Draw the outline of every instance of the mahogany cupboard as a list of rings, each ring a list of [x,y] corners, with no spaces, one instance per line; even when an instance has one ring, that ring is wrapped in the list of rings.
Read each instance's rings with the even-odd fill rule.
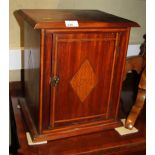
[[[120,94],[122,83],[122,79],[125,62],[130,30],[131,27],[139,27],[137,23],[103,12],[95,10],[18,10],[17,13],[23,18],[24,24],[24,56],[23,60],[24,68],[24,86],[25,96],[19,99],[20,106],[31,135],[34,141],[51,140],[67,137],[99,131],[115,127],[121,124],[118,119],[118,113]]]

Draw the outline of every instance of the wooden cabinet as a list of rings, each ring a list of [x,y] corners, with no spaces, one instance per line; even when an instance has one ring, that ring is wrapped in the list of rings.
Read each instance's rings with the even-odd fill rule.
[[[57,139],[72,136],[94,132],[116,127],[120,124],[117,117],[118,115],[119,101],[122,82],[123,71],[126,57],[126,53],[128,45],[129,34],[131,26],[139,26],[137,23],[99,11],[91,10],[19,10],[18,14],[23,17],[24,25],[24,85],[25,97],[19,99],[22,111],[32,137],[34,141],[49,140]]]

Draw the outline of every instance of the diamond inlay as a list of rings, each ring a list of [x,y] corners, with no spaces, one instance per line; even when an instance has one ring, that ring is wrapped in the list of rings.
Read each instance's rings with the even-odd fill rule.
[[[91,91],[95,86],[97,81],[95,74],[92,67],[91,66],[88,60],[86,60],[81,66],[77,73],[74,76],[70,82],[71,85],[74,90],[79,98],[80,98],[81,102],[83,102],[89,94]]]

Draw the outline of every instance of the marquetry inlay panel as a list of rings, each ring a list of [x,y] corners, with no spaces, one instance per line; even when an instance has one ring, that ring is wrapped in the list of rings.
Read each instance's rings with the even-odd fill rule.
[[[81,101],[82,103],[90,93],[95,86],[97,82],[97,80],[94,72],[93,69],[90,64],[88,60],[86,60],[81,66],[80,68],[74,76],[70,82],[71,85],[73,89],[74,90]]]

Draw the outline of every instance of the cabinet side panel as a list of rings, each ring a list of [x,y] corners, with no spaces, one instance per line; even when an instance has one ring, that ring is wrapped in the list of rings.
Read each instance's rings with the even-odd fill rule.
[[[39,103],[39,81],[40,69],[39,71],[40,65],[40,33],[38,30],[34,30],[29,24],[25,22],[24,25],[24,55],[23,59],[24,71],[24,85],[25,97],[29,111],[31,115],[32,119],[37,127],[38,125],[38,121]]]

